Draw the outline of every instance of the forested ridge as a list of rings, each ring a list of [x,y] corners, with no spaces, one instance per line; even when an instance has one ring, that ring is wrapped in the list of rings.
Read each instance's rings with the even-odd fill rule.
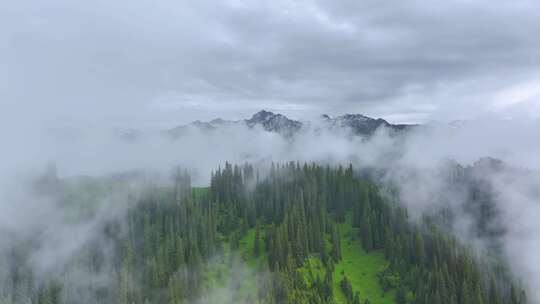
[[[374,183],[358,177],[352,167],[333,167],[297,163],[275,164],[263,173],[248,164],[240,166],[227,164],[213,172],[209,188],[192,188],[189,174],[181,170],[174,173],[174,187],[154,187],[139,197],[133,198],[125,216],[108,222],[103,227],[103,237],[84,247],[60,276],[37,281],[27,257],[33,248],[33,242],[19,243],[1,264],[7,279],[1,282],[0,303],[321,303],[382,303],[527,304],[525,294],[502,263],[496,259],[483,260],[459,242],[437,223],[435,216],[426,216],[418,223],[411,223],[406,210]],[[110,279],[107,284],[91,284],[80,290],[65,282],[77,278],[68,270],[82,267],[89,273],[104,275]],[[103,246],[110,249],[104,254]]]

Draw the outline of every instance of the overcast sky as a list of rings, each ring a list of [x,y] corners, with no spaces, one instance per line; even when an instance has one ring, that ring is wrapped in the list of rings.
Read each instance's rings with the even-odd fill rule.
[[[487,1],[366,1],[351,0],[329,1],[251,1],[107,0],[85,1],[61,0],[6,0],[0,2],[0,101],[8,114],[4,122],[24,124],[30,121],[52,125],[101,124],[126,127],[167,127],[196,119],[225,118],[243,118],[262,108],[283,113],[295,118],[305,118],[325,113],[333,115],[351,112],[386,118],[392,122],[423,122],[434,120],[472,119],[481,117],[510,118],[539,118],[540,111],[540,2],[515,0]]]

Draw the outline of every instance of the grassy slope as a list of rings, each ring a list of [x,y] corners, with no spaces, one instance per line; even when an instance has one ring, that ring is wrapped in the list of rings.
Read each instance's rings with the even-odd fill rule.
[[[394,304],[394,293],[390,292],[383,295],[382,290],[378,282],[377,274],[380,268],[385,262],[384,257],[381,252],[375,251],[368,253],[363,250],[355,236],[359,233],[356,229],[352,228],[348,222],[340,225],[342,253],[342,261],[335,265],[333,289],[337,304],[346,302],[339,285],[345,273],[351,283],[354,292],[358,291],[362,302],[369,298],[370,304]],[[241,239],[239,252],[242,259],[241,271],[234,276],[240,281],[237,297],[239,304],[250,296],[255,299],[257,287],[257,280],[256,271],[266,260],[265,255],[255,259],[253,253],[254,229],[250,229],[245,236]],[[230,253],[226,244],[225,257],[216,262],[209,273],[208,278],[219,287],[228,288],[232,276],[229,261]],[[313,257],[308,260],[313,274],[324,277],[324,268],[318,258]],[[307,265],[300,270],[307,275]]]
[[[333,276],[334,284],[334,290],[338,303],[346,303],[338,283],[342,280],[344,274],[346,274],[352,285],[354,292],[358,291],[362,300],[369,299],[371,304],[389,304],[394,303],[394,293],[388,293],[385,296],[378,281],[377,274],[379,270],[386,262],[383,255],[380,251],[375,251],[368,253],[363,250],[358,239],[355,237],[359,234],[358,230],[353,228],[348,222],[340,225],[342,257],[342,261],[336,265]]]
[[[346,222],[339,225],[340,231],[342,255],[342,261],[335,265],[335,270],[333,274],[333,289],[337,304],[346,302],[339,284],[345,274],[351,283],[354,292],[359,292],[362,302],[369,298],[370,304],[394,304],[394,292],[384,294],[378,282],[377,274],[379,270],[385,263],[384,255],[379,251],[365,252],[362,248],[358,237],[359,233],[358,229],[353,228],[350,219]],[[263,253],[258,259],[253,256],[253,245],[255,237],[255,229],[249,229],[246,234],[240,241],[239,253],[241,260],[240,266],[231,267],[229,244],[224,244],[224,255],[214,261],[206,275],[207,287],[216,286],[223,288],[229,288],[233,275],[239,282],[237,300],[240,304],[250,296],[255,299],[257,287],[257,278],[256,273],[266,261],[266,257]],[[313,257],[307,261],[314,275],[324,276],[324,268],[318,258]],[[208,188],[193,188],[194,197],[202,197],[208,192]],[[307,265],[301,270],[307,275]],[[230,268],[241,268],[238,272]]]
[[[377,274],[379,270],[385,263],[384,255],[381,252],[375,251],[368,253],[363,250],[357,237],[355,237],[359,234],[358,229],[352,228],[349,220],[347,223],[340,224],[340,231],[342,255],[342,259],[335,267],[333,275],[333,290],[335,297],[337,303],[347,303],[339,285],[345,274],[351,283],[354,292],[358,292],[363,303],[367,298],[373,304],[390,304],[394,303],[394,292],[389,292],[384,295],[378,281]],[[313,275],[319,275],[322,279],[324,276],[324,267],[318,258],[311,258],[308,260],[309,266],[304,266],[302,270],[307,276],[308,270],[306,269],[311,268]]]
[[[240,241],[240,247],[235,257],[240,259],[232,262],[230,247],[228,243],[224,243],[223,254],[211,262],[208,270],[205,274],[205,286],[209,291],[222,290],[218,296],[234,297],[234,303],[250,303],[249,299],[255,299],[257,294],[257,270],[264,261],[265,257],[254,258],[253,253],[253,246],[255,230],[251,228],[244,237]],[[223,298],[220,299],[211,294],[208,303],[214,303],[225,302]]]

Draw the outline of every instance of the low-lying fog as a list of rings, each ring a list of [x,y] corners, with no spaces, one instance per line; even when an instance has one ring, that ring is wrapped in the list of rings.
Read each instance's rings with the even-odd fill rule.
[[[481,121],[462,123],[458,126],[433,124],[400,134],[392,134],[381,128],[370,138],[353,137],[346,131],[327,131],[313,126],[300,132],[293,138],[285,138],[278,134],[257,128],[252,129],[239,125],[225,126],[209,133],[194,128],[178,139],[172,140],[157,132],[145,132],[134,140],[121,139],[111,129],[95,130],[50,130],[35,132],[4,129],[3,161],[0,165],[0,234],[2,239],[23,238],[36,229],[46,228],[43,237],[52,239],[54,246],[45,246],[35,253],[35,259],[44,270],[69,259],[70,254],[95,236],[95,228],[104,218],[116,214],[108,209],[101,209],[90,222],[74,227],[63,219],[55,204],[38,200],[24,187],[25,182],[42,173],[48,164],[54,163],[63,178],[82,175],[99,176],[135,170],[151,171],[167,177],[176,165],[189,169],[196,185],[208,185],[210,172],[227,161],[235,163],[249,162],[264,166],[272,162],[301,161],[343,164],[353,163],[356,167],[382,169],[383,175],[381,181],[397,184],[400,190],[401,200],[409,209],[413,216],[441,203],[433,200],[440,196],[457,210],[464,199],[464,193],[436,193],[443,191],[445,180],[439,172],[447,160],[454,160],[465,166],[472,164],[482,157],[493,157],[504,161],[512,169],[482,177],[495,187],[497,195],[496,200],[504,230],[504,252],[516,273],[530,290],[530,298],[540,301],[540,295],[534,292],[540,284],[540,270],[538,256],[540,240],[540,200],[540,179],[537,171],[540,167],[540,138],[536,130],[540,130],[538,123],[527,121]],[[464,240],[477,244],[479,240],[468,234],[469,216],[463,213],[455,232]],[[10,244],[6,241],[0,248],[4,251]],[[109,200],[126,199],[120,195]]]

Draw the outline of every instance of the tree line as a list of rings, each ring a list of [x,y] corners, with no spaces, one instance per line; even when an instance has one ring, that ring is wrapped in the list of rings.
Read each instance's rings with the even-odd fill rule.
[[[254,296],[249,298],[248,303],[335,303],[333,268],[342,260],[342,239],[338,226],[349,219],[358,232],[356,238],[364,250],[383,252],[387,262],[379,274],[379,283],[386,292],[394,291],[396,304],[416,303],[421,304],[527,304],[526,295],[500,261],[484,261],[439,226],[435,218],[426,216],[419,224],[410,221],[406,210],[383,193],[378,186],[356,175],[352,166],[334,167],[291,162],[284,164],[273,164],[268,170],[260,171],[249,164],[239,165],[226,164],[212,173],[210,187],[198,194],[191,186],[190,176],[183,170],[175,171],[173,187],[155,187],[133,202],[124,218],[108,223],[104,227],[102,240],[84,248],[74,263],[96,273],[108,273],[112,284],[84,290],[92,296],[77,297],[77,292],[62,284],[62,276],[37,283],[27,258],[32,244],[21,244],[2,265],[10,265],[9,273],[1,284],[0,303],[30,303],[45,304],[68,303],[195,303],[214,286],[208,285],[208,274],[213,266],[212,259],[239,250],[241,240],[250,231],[255,231],[251,255],[261,262]],[[339,283],[340,289],[349,304],[370,303],[370,299],[355,291],[346,275]],[[306,275],[301,269],[311,257],[319,260],[324,266],[322,273]],[[230,286],[233,295],[222,303],[239,303],[234,293],[238,286]],[[112,262],[98,248],[109,245],[111,249]]]

